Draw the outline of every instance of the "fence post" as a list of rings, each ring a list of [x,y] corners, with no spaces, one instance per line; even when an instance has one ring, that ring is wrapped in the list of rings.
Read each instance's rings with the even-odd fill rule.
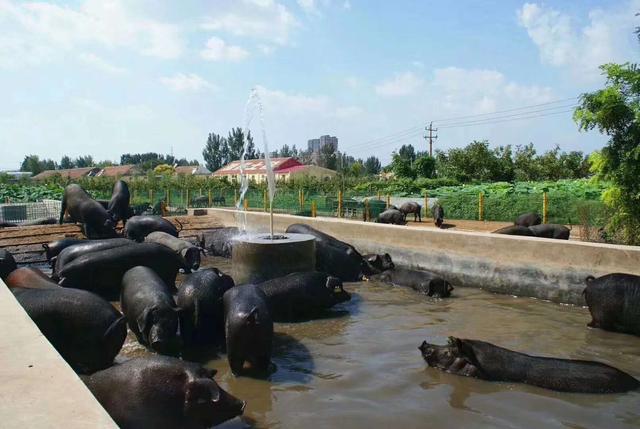
[[[381,194],[379,190],[377,193],[377,200],[381,200]]]
[[[189,190],[187,187],[186,192],[186,208],[189,208]]]
[[[484,220],[484,193],[480,191],[478,198],[478,220],[480,221]]]
[[[236,191],[234,188],[234,205],[235,207],[238,203],[237,189]]]
[[[170,188],[167,188],[166,193],[166,204],[168,208],[170,205]]]
[[[387,194],[386,199],[386,206],[387,210],[389,208],[391,204],[390,203],[390,196],[391,195]]]
[[[425,212],[424,214],[425,218],[430,216],[427,214],[429,213],[428,204],[429,199],[428,197],[428,193],[425,193],[424,200],[424,208]]]
[[[300,190],[301,194],[301,210],[304,210],[305,199],[304,190],[302,189]]]
[[[370,200],[366,199],[364,201],[364,220],[366,223],[369,219],[370,221],[370,212],[369,201]]]
[[[267,212],[268,210],[268,194],[266,188],[263,192],[263,198],[264,212]]]
[[[209,188],[208,193],[208,207],[212,207],[212,192]]]
[[[317,208],[316,201],[312,201],[311,206],[311,215],[312,217],[316,217],[317,215]]]
[[[248,198],[246,195],[243,201],[243,207],[245,211],[248,211],[249,201],[248,203]]]
[[[337,217],[342,217],[343,198],[343,195],[341,190],[339,191],[338,192],[338,210]]]
[[[150,188],[149,191],[149,200],[152,207],[153,205],[153,189]]]
[[[549,193],[545,192],[543,194],[543,224],[549,223],[548,222],[548,194]]]

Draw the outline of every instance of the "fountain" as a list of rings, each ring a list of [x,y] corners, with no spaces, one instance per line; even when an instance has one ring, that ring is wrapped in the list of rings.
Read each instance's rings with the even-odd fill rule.
[[[243,150],[240,159],[241,183],[240,196],[236,204],[237,219],[240,233],[234,240],[232,251],[233,276],[237,284],[250,283],[256,283],[295,272],[306,271],[311,271],[315,269],[315,239],[312,235],[291,233],[283,234],[274,234],[273,217],[273,201],[276,189],[275,181],[264,123],[263,108],[257,87],[253,88],[245,108],[244,139]],[[259,116],[268,188],[270,223],[270,233],[247,233],[246,213],[243,202],[249,186],[248,178],[245,172],[245,158],[248,141],[248,134],[250,125],[256,110]]]

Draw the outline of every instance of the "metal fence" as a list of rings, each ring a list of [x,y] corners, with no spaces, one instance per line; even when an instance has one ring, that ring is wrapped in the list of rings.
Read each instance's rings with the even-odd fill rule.
[[[37,202],[0,204],[0,221],[4,222],[17,223],[30,222],[47,218],[58,218],[61,210],[61,201],[48,199]]]

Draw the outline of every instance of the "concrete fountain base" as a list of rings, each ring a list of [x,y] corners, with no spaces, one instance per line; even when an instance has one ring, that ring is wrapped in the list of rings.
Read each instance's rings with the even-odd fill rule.
[[[282,235],[275,235],[272,240],[267,232],[240,236],[234,241],[232,252],[233,276],[236,284],[255,283],[286,275],[294,272],[311,271],[315,270],[315,241],[313,235],[289,233]]]

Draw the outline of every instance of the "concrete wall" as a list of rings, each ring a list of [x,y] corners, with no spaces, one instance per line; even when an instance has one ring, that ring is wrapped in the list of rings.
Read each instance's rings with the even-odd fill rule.
[[[614,272],[622,272],[640,275],[640,247],[636,247],[501,235],[486,233],[465,232],[368,223],[331,218],[311,218],[288,215],[275,215],[274,225],[276,230],[283,231],[292,223],[305,223],[352,244],[363,253],[381,253],[388,252],[397,263],[430,270],[441,274],[456,286],[473,286],[500,293],[541,298],[557,302],[585,305],[582,295],[585,276],[590,275],[597,276]],[[267,213],[247,212],[247,224],[263,232],[268,229],[269,217]],[[236,226],[235,211],[226,209],[209,209],[208,213],[225,225]]]
[[[49,343],[19,304],[4,283],[0,279],[0,329],[2,333],[0,345],[0,424],[2,428],[30,429],[51,428],[102,428],[117,429],[116,425],[74,372]]]

